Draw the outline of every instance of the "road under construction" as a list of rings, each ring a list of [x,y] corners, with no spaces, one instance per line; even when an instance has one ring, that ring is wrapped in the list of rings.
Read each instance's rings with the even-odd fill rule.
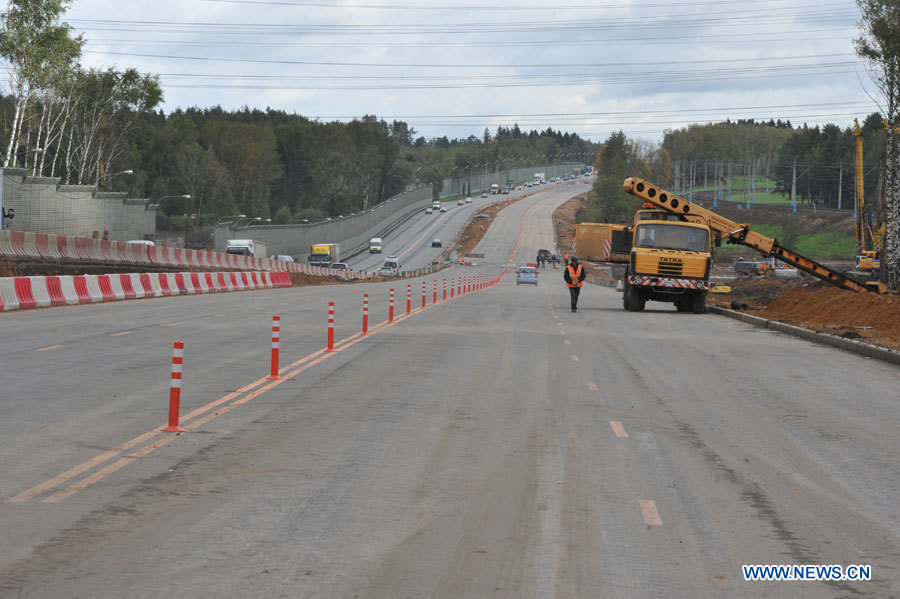
[[[538,286],[517,286],[510,272],[554,244],[552,211],[573,195],[574,187],[561,184],[515,202],[499,213],[476,249],[478,266],[455,267],[417,279],[150,299],[3,314],[0,493],[0,596],[42,598],[148,596],[211,597],[828,597],[900,595],[897,442],[897,366],[717,316],[679,313],[672,305],[649,304],[641,314],[623,311],[620,291],[586,284],[574,315],[560,270],[543,269]],[[871,566],[870,581],[750,582],[741,567],[754,564],[829,564]],[[165,433],[174,339],[184,342],[180,381],[180,433]],[[460,277],[479,277],[480,289],[443,299],[443,279],[458,283]],[[268,380],[275,314],[279,318],[280,379]],[[334,351],[326,351],[329,302],[334,302]],[[368,294],[368,335],[361,332],[363,293]],[[390,288],[395,292],[395,320],[388,323]]]

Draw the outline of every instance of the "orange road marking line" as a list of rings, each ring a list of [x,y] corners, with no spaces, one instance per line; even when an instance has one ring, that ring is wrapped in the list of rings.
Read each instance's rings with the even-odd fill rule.
[[[162,431],[157,429],[143,434],[113,449],[98,455],[58,475],[7,500],[8,503],[20,503],[26,501],[75,477],[92,468],[117,456],[133,447],[160,435]],[[280,374],[301,366],[297,370],[286,374],[284,380],[274,381],[246,397],[226,406],[218,411],[192,422],[184,427],[190,432],[212,419],[229,411],[233,408],[257,397],[262,393],[274,387],[334,355],[325,353],[325,347],[280,369]],[[86,478],[44,499],[43,502],[58,502],[112,473],[174,439],[178,435],[169,435],[138,450],[136,455],[123,457]],[[182,424],[257,387],[268,379],[263,377],[239,389],[194,410],[181,418]],[[392,326],[424,310],[417,307],[409,316],[405,314],[397,317],[392,324],[386,320],[370,328],[370,334]],[[334,345],[337,353],[365,339],[360,332],[339,341]]]
[[[217,318],[223,317],[226,315],[224,314],[217,314],[212,317]]]
[[[563,326],[563,323],[559,322],[555,323],[558,325],[556,326]]]
[[[53,345],[55,346],[50,346],[37,349],[34,351],[41,352],[61,348],[65,346],[61,345]]]
[[[563,330],[558,331],[563,335],[566,335],[566,332]]]
[[[571,345],[571,341],[567,339],[565,339],[564,342],[564,344],[569,345]]]
[[[610,424],[614,431],[617,437],[629,437],[623,426],[620,421],[610,421]]]
[[[573,354],[570,357],[572,361],[579,361],[579,360],[578,356]]]
[[[109,335],[114,337],[117,336],[121,336],[131,334],[132,331],[123,331],[125,332],[121,332],[112,334]]]
[[[660,526],[663,524],[655,504],[654,500],[639,500],[641,512],[645,523],[649,526]]]
[[[594,383],[592,382],[588,382],[587,385],[588,389],[592,391],[599,391],[599,390],[598,386]]]

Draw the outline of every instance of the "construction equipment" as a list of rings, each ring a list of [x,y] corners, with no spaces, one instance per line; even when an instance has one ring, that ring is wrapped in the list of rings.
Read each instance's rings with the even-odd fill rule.
[[[871,205],[866,203],[864,191],[864,176],[862,131],[857,119],[854,119],[855,129],[851,133],[855,137],[856,149],[856,226],[855,230],[857,242],[856,268],[862,271],[874,271],[880,267],[880,255],[885,234],[885,224],[876,222],[877,213]]]
[[[724,239],[731,243],[737,243],[750,247],[767,257],[774,257],[820,279],[838,287],[856,292],[865,291],[884,292],[885,288],[884,284],[872,281],[861,282],[816,262],[778,244],[777,239],[764,236],[752,230],[749,225],[736,223],[696,204],[689,202],[642,179],[632,177],[625,180],[623,186],[625,191],[671,213],[687,216],[692,215],[701,217],[715,235],[717,245]]]

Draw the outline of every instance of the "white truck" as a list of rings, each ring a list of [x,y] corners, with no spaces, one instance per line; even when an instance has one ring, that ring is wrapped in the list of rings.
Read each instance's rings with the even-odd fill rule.
[[[382,253],[383,249],[383,242],[382,238],[377,237],[373,237],[369,243],[369,253]]]
[[[226,244],[225,253],[256,257],[261,258],[266,258],[267,254],[266,247],[264,243],[258,241],[247,239],[234,239],[230,240],[226,240]]]
[[[499,194],[500,194],[500,188],[499,184],[494,183],[496,184],[491,184],[490,188],[490,192],[492,195]]]
[[[533,183],[534,185],[538,185],[546,182],[546,173],[540,172],[539,173],[535,173],[533,177]]]

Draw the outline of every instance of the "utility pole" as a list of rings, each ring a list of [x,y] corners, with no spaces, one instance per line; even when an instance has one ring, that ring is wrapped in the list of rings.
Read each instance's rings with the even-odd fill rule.
[[[842,191],[842,160],[840,163],[839,178],[839,183],[838,196],[837,207],[839,211],[841,209]]]
[[[791,194],[791,204],[793,213],[797,213],[796,202],[796,164],[797,158],[795,155],[793,165],[792,179]]]

